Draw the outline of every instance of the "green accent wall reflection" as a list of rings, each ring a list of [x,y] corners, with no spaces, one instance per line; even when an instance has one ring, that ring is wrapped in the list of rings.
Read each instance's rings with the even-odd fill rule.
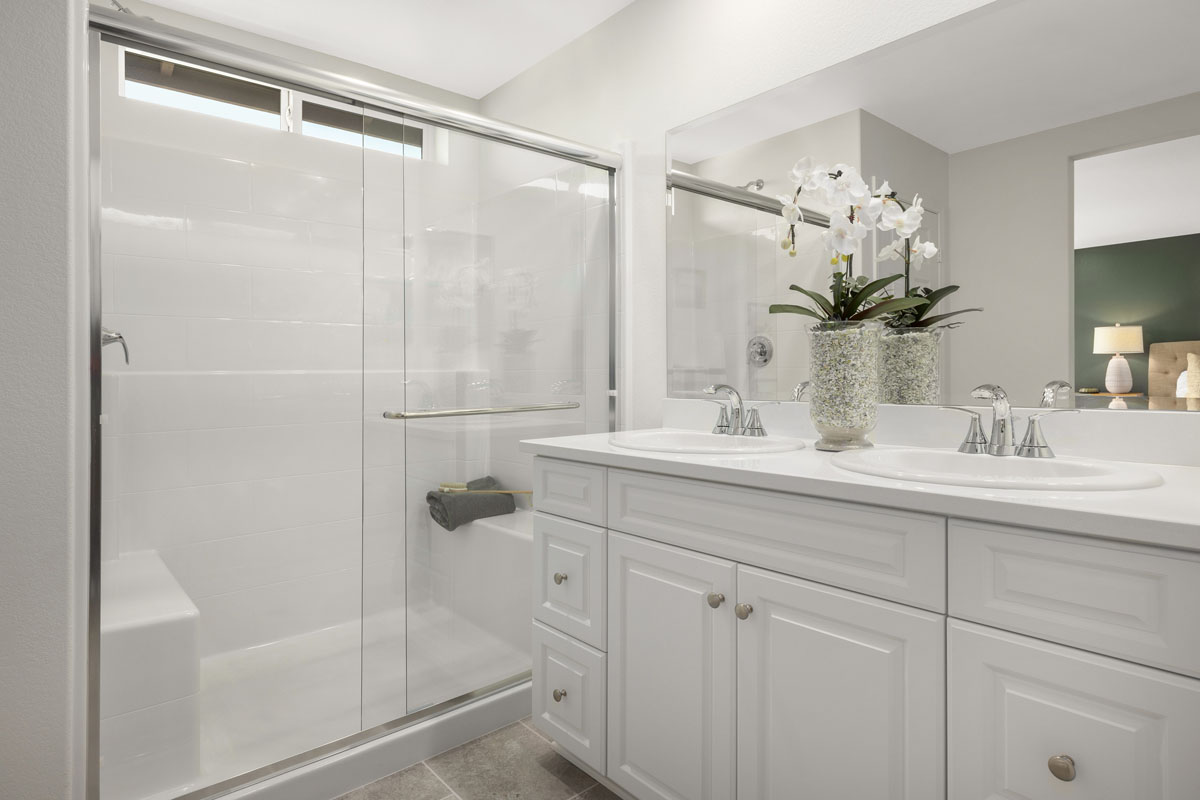
[[[1095,387],[1103,390],[1109,356],[1092,354],[1093,328],[1117,323],[1142,325],[1146,353],[1127,355],[1133,375],[1133,392],[1146,392],[1147,385],[1149,345],[1153,343],[1200,339],[1200,234],[1079,249],[1075,251],[1075,387]]]

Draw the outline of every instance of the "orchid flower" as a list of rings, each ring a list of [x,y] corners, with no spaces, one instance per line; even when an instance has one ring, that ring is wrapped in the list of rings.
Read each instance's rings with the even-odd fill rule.
[[[937,253],[938,249],[934,243],[927,241],[923,243],[918,235],[912,246],[912,254],[926,259],[934,257]]]
[[[821,187],[824,195],[824,200],[828,205],[837,207],[853,206],[867,200],[870,196],[870,190],[855,168],[845,164],[838,164],[835,168],[835,174]]]
[[[778,195],[777,198],[782,204],[781,214],[785,220],[790,225],[794,225],[803,221],[803,214],[794,196]]]
[[[865,238],[868,232],[868,228],[857,220],[851,221],[847,215],[840,211],[835,211],[830,215],[829,228],[822,233],[822,239],[827,249],[834,253],[835,259],[839,256],[853,256],[857,251],[861,240]]]
[[[885,198],[883,211],[879,225],[880,230],[895,230],[898,236],[905,239],[910,238],[920,226],[924,211],[921,204],[921,199],[918,195],[911,206],[907,209],[903,209],[899,202],[892,198]]]
[[[795,163],[790,174],[791,179],[802,191],[815,192],[825,186],[829,181],[829,169],[822,165],[815,165],[811,157],[806,156]]]
[[[897,238],[880,250],[877,256],[877,260],[882,261],[887,261],[894,260],[901,257],[904,246],[904,240]]]
[[[885,181],[880,189],[855,205],[855,217],[864,220],[869,227],[875,226],[883,211],[885,198],[891,193],[890,185]]]

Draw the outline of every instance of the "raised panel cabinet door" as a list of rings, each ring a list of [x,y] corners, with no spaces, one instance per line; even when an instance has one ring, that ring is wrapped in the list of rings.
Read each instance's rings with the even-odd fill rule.
[[[954,800],[1193,800],[1200,797],[1200,681],[1051,643],[952,619],[948,632],[949,792]]]
[[[641,800],[730,800],[734,797],[735,667],[733,601],[737,570],[732,562],[620,534],[609,533],[609,728],[607,777]]]
[[[758,800],[793,800],[797,798],[846,798],[878,800],[938,800],[944,797],[944,616],[749,567],[738,566],[737,627],[738,677],[737,797]]]

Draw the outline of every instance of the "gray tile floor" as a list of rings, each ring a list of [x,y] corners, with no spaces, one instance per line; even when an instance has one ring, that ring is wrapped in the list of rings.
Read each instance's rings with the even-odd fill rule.
[[[616,796],[554,751],[549,741],[531,727],[526,720],[498,730],[342,796],[339,800],[619,800]]]

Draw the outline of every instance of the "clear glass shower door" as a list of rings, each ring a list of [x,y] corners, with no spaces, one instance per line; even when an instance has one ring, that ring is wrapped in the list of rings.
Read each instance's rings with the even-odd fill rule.
[[[365,447],[364,725],[409,713],[513,677],[530,669],[531,458],[518,450],[521,439],[609,430],[610,173],[435,126],[409,122],[411,149],[403,160],[366,151],[367,285]],[[487,480],[496,494],[481,495],[488,516],[447,529],[433,519],[426,496],[443,485]],[[434,495],[452,505],[464,497]],[[516,411],[531,406],[552,406],[552,410]],[[408,415],[384,420],[384,411]]]
[[[102,322],[128,344],[128,363],[119,347],[104,347],[102,368],[103,460],[100,732],[102,797],[120,800],[177,796],[280,761],[361,731],[362,593],[362,495],[363,229],[361,116],[344,108],[344,126],[305,129],[300,106],[290,121],[280,114],[282,89],[104,44],[100,98]]]

